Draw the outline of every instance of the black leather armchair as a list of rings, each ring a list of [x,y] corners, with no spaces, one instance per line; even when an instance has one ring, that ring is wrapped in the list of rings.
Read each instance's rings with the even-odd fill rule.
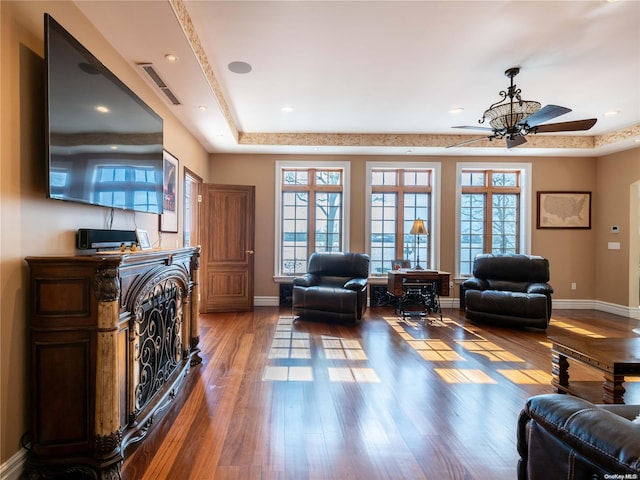
[[[518,465],[518,480],[573,479],[578,480],[640,478],[640,425],[631,421],[640,413],[640,405],[597,405],[573,396],[562,394],[546,394],[530,398],[519,415],[517,429],[517,445],[520,458]]]
[[[294,315],[320,320],[335,321],[346,323],[355,323],[361,319],[366,309],[367,303],[367,290],[370,260],[368,255],[364,254],[344,252],[340,253],[313,253],[309,259],[307,273],[293,279],[292,306]]]
[[[514,326],[527,326],[539,328],[547,328],[551,317],[552,307],[551,295],[554,289],[548,283],[550,276],[548,259],[542,257],[518,254],[508,255],[481,254],[474,259],[473,276],[462,283],[461,297],[467,318],[472,320],[506,324]]]

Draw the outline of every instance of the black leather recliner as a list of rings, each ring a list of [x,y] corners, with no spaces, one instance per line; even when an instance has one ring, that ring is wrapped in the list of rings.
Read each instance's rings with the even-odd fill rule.
[[[518,480],[572,479],[577,480],[640,478],[640,424],[632,422],[640,412],[640,405],[596,405],[580,398],[564,394],[545,394],[529,398],[519,416],[517,428],[517,446],[520,457],[518,464]]]
[[[320,253],[316,252],[309,257],[307,273],[303,276],[293,278],[292,306],[293,314],[317,320],[334,321],[345,323],[355,323],[361,319],[366,309],[367,303],[367,289],[370,259],[367,254],[340,252],[342,253]]]
[[[517,254],[507,255],[481,254],[474,259],[473,276],[462,283],[461,298],[467,319],[516,326],[526,326],[540,328],[547,328],[551,317],[552,307],[551,295],[554,289],[548,283],[550,276],[548,259],[538,256]]]

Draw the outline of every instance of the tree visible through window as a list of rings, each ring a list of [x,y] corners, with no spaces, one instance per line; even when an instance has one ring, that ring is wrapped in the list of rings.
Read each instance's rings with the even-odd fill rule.
[[[281,173],[281,203],[280,273],[284,275],[295,275],[305,272],[309,255],[313,252],[335,252],[343,250],[343,195],[344,173],[343,169],[337,168],[318,169],[314,168],[282,168]]]
[[[461,275],[470,275],[473,267],[473,261],[476,255],[482,253],[507,254],[520,253],[520,219],[521,171],[473,170],[462,170],[461,175],[459,270]]]
[[[431,214],[432,173],[430,169],[402,169],[372,168],[371,173],[370,238],[371,273],[384,274],[391,269],[393,260],[408,259],[413,267],[418,251],[421,265],[429,268],[431,245],[430,236],[424,235],[417,237],[409,233],[415,219],[422,218],[428,229],[431,222]]]

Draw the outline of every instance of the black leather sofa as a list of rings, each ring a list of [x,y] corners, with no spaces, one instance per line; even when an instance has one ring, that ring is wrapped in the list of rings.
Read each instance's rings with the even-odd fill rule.
[[[543,328],[547,327],[551,318],[552,304],[551,296],[553,289],[548,283],[550,276],[548,259],[542,257],[518,254],[508,255],[481,254],[475,257],[472,277],[461,283],[461,302],[467,319],[515,326]]]
[[[343,252],[339,253],[316,253],[312,254],[309,259],[306,275],[293,278],[292,305],[293,314],[305,318],[326,321],[335,321],[343,323],[355,323],[361,320],[367,305],[367,290],[370,260],[368,255],[364,254]]]
[[[518,464],[518,480],[548,480],[559,479],[592,480],[640,478],[640,424],[631,421],[640,413],[640,405],[597,405],[573,396],[561,394],[547,394],[529,398],[519,416],[517,427],[517,446],[520,457]]]

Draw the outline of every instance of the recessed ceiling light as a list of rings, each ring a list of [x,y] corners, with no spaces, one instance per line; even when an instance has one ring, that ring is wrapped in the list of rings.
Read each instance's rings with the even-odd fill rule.
[[[165,57],[166,60],[170,62],[175,62],[179,59],[178,58],[175,54],[166,54]]]
[[[109,110],[106,106],[100,105],[96,107],[96,110],[101,113],[108,113],[109,111]]]
[[[200,109],[198,110],[205,111],[207,110],[207,107],[203,105],[200,105],[198,108]]]
[[[293,107],[289,106],[285,106],[281,108],[281,110],[282,112],[287,113],[292,112],[294,110]]]
[[[613,116],[615,116],[619,114],[621,112],[612,110],[604,113],[604,115],[608,117]]]
[[[232,72],[238,74],[245,74],[251,72],[252,68],[251,65],[245,62],[241,61],[235,61],[228,64],[228,69]]]
[[[464,111],[464,108],[460,107],[456,107],[449,110],[450,115],[451,114],[458,114]]]

